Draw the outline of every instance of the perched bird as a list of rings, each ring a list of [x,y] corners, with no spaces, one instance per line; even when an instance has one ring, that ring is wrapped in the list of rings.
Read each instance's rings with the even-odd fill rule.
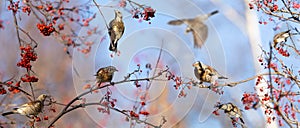
[[[194,47],[197,48],[201,48],[205,42],[207,38],[208,34],[208,28],[206,24],[204,24],[204,21],[208,19],[211,16],[218,13],[218,10],[217,10],[210,13],[202,15],[199,15],[194,18],[190,19],[181,19],[169,21],[168,24],[173,25],[180,25],[184,23],[187,25],[186,32],[186,33],[191,32],[192,32],[194,40]]]
[[[206,65],[199,61],[198,61],[193,64],[194,70],[194,74],[197,78],[198,79],[203,82],[214,83],[218,79],[227,79],[227,78],[219,74],[215,69],[210,66]]]
[[[115,52],[117,52],[117,49],[118,41],[122,36],[124,32],[125,28],[124,24],[122,20],[122,13],[120,11],[116,10],[115,11],[115,17],[109,24],[108,33],[110,37],[110,43],[109,50]]]
[[[286,30],[288,31],[281,32],[277,34],[273,37],[273,45],[275,48],[277,44],[282,42],[286,42],[288,37],[291,36],[290,31],[291,30]]]
[[[17,108],[14,108],[12,111],[3,113],[2,116],[6,116],[12,114],[17,114],[24,115],[29,117],[31,115],[35,116],[39,114],[41,112],[42,112],[44,105],[44,103],[45,99],[49,96],[45,94],[40,95],[35,101],[34,101],[27,103],[24,104]]]
[[[112,78],[113,78],[114,72],[119,71],[113,66],[107,66],[109,67],[105,67],[101,68],[98,70],[96,76],[95,74],[97,81],[98,84],[99,82],[99,86],[102,82],[111,82]]]
[[[218,109],[224,110],[224,114],[225,113],[231,118],[239,118],[242,123],[244,124],[244,122],[242,118],[242,114],[240,109],[238,107],[231,103],[228,103],[224,104],[220,104],[215,107],[218,107]]]

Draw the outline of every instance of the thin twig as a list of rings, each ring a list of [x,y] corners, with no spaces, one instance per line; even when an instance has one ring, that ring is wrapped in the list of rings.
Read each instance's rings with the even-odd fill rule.
[[[156,75],[150,78],[133,79],[129,80],[124,79],[124,80],[116,82],[114,82],[111,84],[107,84],[102,86],[98,86],[97,88],[89,90],[89,91],[84,92],[77,96],[68,103],[65,107],[51,122],[48,126],[48,128],[49,128],[59,119],[64,115],[69,112],[68,109],[73,103],[79,100],[85,95],[89,94],[94,91],[96,90],[100,90],[100,89],[115,85],[128,82],[141,81],[147,81],[154,80],[160,76],[161,76],[163,72],[167,72],[169,69],[167,68]]]
[[[17,37],[19,45],[20,48],[22,46],[20,36],[18,29],[19,28],[18,23],[16,16],[16,13],[13,12],[13,9],[11,12],[13,13],[14,23],[16,29]],[[11,5],[13,5],[13,0],[9,0]]]
[[[4,85],[8,87],[12,87],[16,89],[21,91],[23,93],[28,96],[32,96],[31,95],[19,87],[16,87],[3,82],[0,82],[0,85]]]
[[[107,29],[109,29],[109,28],[104,15],[101,10],[99,5],[97,4],[95,0],[93,0],[93,2],[96,6],[98,9],[98,10],[100,13],[105,23]]]

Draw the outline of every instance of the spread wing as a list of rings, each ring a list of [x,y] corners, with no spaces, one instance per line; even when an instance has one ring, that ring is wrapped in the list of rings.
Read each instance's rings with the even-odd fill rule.
[[[190,27],[192,27],[192,31],[194,40],[194,47],[197,48],[201,48],[205,42],[208,36],[208,28],[205,24],[201,23],[197,23],[192,26]]]
[[[172,20],[167,23],[170,25],[180,25],[184,23],[184,20]]]

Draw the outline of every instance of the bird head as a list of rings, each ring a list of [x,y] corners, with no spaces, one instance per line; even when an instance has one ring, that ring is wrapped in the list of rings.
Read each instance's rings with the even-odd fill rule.
[[[211,16],[216,14],[220,11],[216,10],[212,12],[211,13],[203,14],[196,16],[200,19],[198,20],[205,21],[206,20]]]
[[[200,69],[201,68],[203,64],[199,61],[198,61],[194,63],[193,62],[193,67],[198,68],[196,69]]]
[[[122,19],[122,13],[118,10],[114,10],[115,12],[115,18],[119,18]]]
[[[219,109],[230,111],[231,110],[236,106],[231,103],[225,103],[227,104],[223,104],[219,106]]]
[[[49,95],[43,94],[39,96],[38,96],[37,100],[40,101],[44,101],[48,96]]]
[[[115,68],[117,67],[111,66],[109,66],[107,67],[110,72],[114,72],[119,71]]]
[[[284,38],[286,38],[290,36],[290,30],[289,30],[282,32],[283,39]]]
[[[199,66],[199,63],[201,62],[198,61],[192,64],[194,65],[191,66],[195,67]]]

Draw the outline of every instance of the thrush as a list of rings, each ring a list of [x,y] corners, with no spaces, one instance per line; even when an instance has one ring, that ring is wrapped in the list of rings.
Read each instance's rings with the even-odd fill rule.
[[[97,83],[102,84],[100,83],[107,82],[111,82],[112,78],[113,78],[114,72],[119,71],[115,68],[117,67],[111,66],[107,66],[109,67],[105,67],[101,68],[98,70],[96,76],[95,74],[97,81]]]
[[[198,61],[193,64],[194,70],[194,74],[196,77],[198,79],[203,82],[214,83],[218,79],[227,79],[227,78],[219,74],[215,69],[210,66],[206,65],[199,61]]]
[[[224,104],[220,104],[215,107],[217,107],[222,110],[224,110],[224,114],[225,113],[231,118],[239,118],[242,123],[244,124],[244,122],[242,118],[242,114],[240,109],[238,107],[231,103],[228,103]]]
[[[115,52],[117,52],[117,49],[118,41],[122,36],[124,32],[125,28],[124,24],[122,20],[122,13],[120,11],[116,10],[115,11],[115,17],[109,24],[108,33],[110,37],[110,43],[109,50]]]
[[[179,25],[183,24],[183,23],[187,25],[186,32],[186,33],[191,32],[192,32],[194,40],[194,47],[197,48],[201,48],[205,42],[208,36],[208,28],[206,24],[204,24],[204,20],[205,21],[211,16],[218,13],[218,10],[217,10],[210,13],[202,15],[199,15],[194,18],[188,19],[181,19],[169,21],[168,24],[173,25]]]
[[[273,37],[273,45],[275,48],[278,43],[286,42],[288,37],[291,36],[290,31],[291,30],[286,30],[288,31],[281,32],[277,34]]]
[[[30,117],[28,116],[32,115],[35,116],[39,114],[41,112],[42,112],[44,106],[44,102],[45,100],[48,96],[45,94],[40,95],[35,101],[34,101],[27,103],[24,104],[17,108],[14,108],[12,111],[8,112],[2,113],[2,116],[6,116],[12,114],[18,114],[26,116]]]
[[[107,82],[111,82],[114,74],[114,72],[119,71],[115,68],[117,67],[112,66],[109,66],[105,67],[98,69],[97,73],[93,76],[96,76],[97,84],[99,86],[102,84],[100,83]],[[92,92],[93,88],[94,90],[95,84],[94,86],[90,88],[91,94]]]

